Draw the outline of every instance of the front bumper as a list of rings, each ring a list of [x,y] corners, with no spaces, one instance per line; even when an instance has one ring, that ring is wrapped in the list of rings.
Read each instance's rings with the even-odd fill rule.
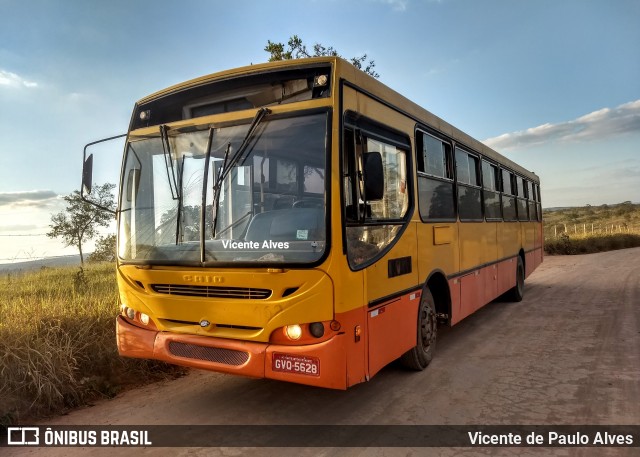
[[[117,342],[120,356],[159,360],[178,365],[257,378],[267,378],[328,388],[347,389],[347,365],[343,333],[321,343],[301,346],[277,345],[265,343],[163,332],[141,328],[127,322],[122,316],[118,316],[116,323]],[[312,375],[277,371],[273,370],[273,353],[284,354],[301,357],[313,357],[319,359],[320,368],[318,375]]]

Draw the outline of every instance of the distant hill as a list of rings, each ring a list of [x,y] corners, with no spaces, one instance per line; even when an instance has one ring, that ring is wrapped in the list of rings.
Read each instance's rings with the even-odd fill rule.
[[[43,267],[73,266],[74,265],[80,266],[80,255],[70,255],[68,256],[60,256],[28,261],[4,264],[0,264],[0,272],[27,271],[39,269]]]

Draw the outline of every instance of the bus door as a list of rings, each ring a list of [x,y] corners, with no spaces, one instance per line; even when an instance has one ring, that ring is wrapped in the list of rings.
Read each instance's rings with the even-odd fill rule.
[[[368,362],[369,377],[416,345],[417,325],[417,311],[420,295],[416,256],[417,248],[415,225],[409,223],[411,200],[408,176],[409,172],[410,149],[408,137],[386,130],[372,122],[358,118],[353,127],[345,129],[345,197],[347,223],[346,236],[349,265],[352,270],[364,270],[364,280]]]

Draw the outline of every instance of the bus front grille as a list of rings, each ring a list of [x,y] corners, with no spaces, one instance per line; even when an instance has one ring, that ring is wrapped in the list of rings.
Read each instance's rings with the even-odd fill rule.
[[[266,299],[271,296],[272,291],[268,289],[233,287],[205,286],[184,285],[174,284],[152,284],[151,287],[154,292],[163,294],[211,298],[253,299]]]
[[[247,352],[221,348],[201,346],[173,341],[169,341],[169,349],[170,353],[176,356],[185,358],[201,360],[229,365],[238,366],[247,362],[249,358],[249,354]]]

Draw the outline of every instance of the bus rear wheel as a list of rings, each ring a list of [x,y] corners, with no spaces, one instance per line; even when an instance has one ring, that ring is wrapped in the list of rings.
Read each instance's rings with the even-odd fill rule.
[[[435,304],[432,294],[429,290],[424,290],[422,294],[421,300],[418,312],[417,327],[417,342],[416,346],[404,354],[400,360],[403,365],[410,369],[419,371],[423,370],[428,366],[432,359],[435,351],[437,332],[437,318]]]
[[[506,297],[508,301],[518,302],[522,301],[524,294],[524,285],[525,277],[524,266],[521,255],[517,257],[516,276],[516,282],[515,286],[506,293]]]

